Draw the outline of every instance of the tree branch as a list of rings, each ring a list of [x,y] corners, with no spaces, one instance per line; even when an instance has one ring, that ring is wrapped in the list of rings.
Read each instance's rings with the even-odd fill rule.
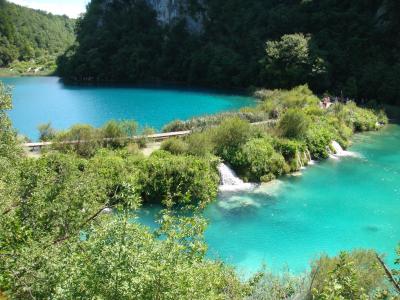
[[[389,280],[393,285],[399,294],[400,294],[400,284],[397,282],[392,273],[388,268],[384,262],[376,252],[376,257],[378,261],[381,265],[385,272]]]
[[[107,206],[104,206],[100,209],[94,214],[84,221],[79,227],[81,228],[86,225],[93,220],[99,216],[104,210],[108,208],[112,208],[112,206],[105,205]],[[53,241],[53,245],[55,245],[64,241],[68,240],[68,239],[72,236],[68,234],[63,237],[57,239]]]

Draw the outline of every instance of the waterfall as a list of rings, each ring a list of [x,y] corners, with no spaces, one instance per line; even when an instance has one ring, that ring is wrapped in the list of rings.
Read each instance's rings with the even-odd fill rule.
[[[225,164],[221,162],[218,166],[218,172],[219,170],[221,180],[220,191],[229,191],[244,190],[253,188],[256,185],[249,183],[245,183],[239,178],[237,176],[233,170]]]
[[[333,148],[336,155],[341,156],[344,152],[343,148],[341,146],[338,142],[334,141],[332,141],[331,145]]]
[[[334,150],[335,154],[330,156],[333,158],[343,157],[345,156],[352,157],[356,157],[360,156],[356,153],[344,150],[338,142],[334,141],[332,141],[331,145]]]

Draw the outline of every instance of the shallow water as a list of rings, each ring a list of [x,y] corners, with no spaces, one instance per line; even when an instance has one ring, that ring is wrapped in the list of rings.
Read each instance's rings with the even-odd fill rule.
[[[308,269],[310,261],[322,253],[334,255],[343,250],[362,248],[374,249],[387,255],[387,264],[392,265],[395,255],[395,249],[400,239],[400,125],[391,125],[381,131],[356,135],[353,146],[349,150],[358,155],[346,156],[315,163],[294,176],[287,176],[258,188],[250,192],[221,193],[218,200],[207,208],[205,215],[209,220],[209,226],[206,232],[206,239],[209,246],[208,256],[218,258],[235,266],[245,275],[255,272],[264,264],[273,271],[289,270],[294,273],[301,273]],[[148,207],[141,212],[141,221],[152,225],[153,215],[159,209]]]
[[[252,192],[221,194],[217,202],[209,206],[205,214],[210,221],[206,236],[209,247],[209,256],[218,257],[236,266],[244,272],[254,272],[264,263],[273,270],[278,271],[287,267],[293,272],[298,273],[306,270],[311,260],[323,252],[332,255],[336,254],[341,250],[348,250],[358,248],[372,248],[388,255],[387,262],[393,262],[395,248],[400,239],[400,126],[392,125],[380,132],[356,135],[351,151],[358,153],[358,157],[342,157],[338,160],[332,159],[318,163],[302,171],[301,176],[289,176]]]
[[[149,88],[76,86],[63,85],[57,77],[22,77],[18,78],[0,78],[0,80],[13,87],[13,99],[14,109],[9,113],[15,127],[21,133],[33,139],[37,139],[37,125],[49,122],[57,129],[65,129],[76,123],[86,123],[98,127],[111,119],[135,119],[142,126],[148,125],[160,129],[167,123],[176,119],[188,119],[194,116],[209,114],[230,110],[235,110],[255,103],[253,99],[249,97],[205,91],[170,89],[153,89]]]

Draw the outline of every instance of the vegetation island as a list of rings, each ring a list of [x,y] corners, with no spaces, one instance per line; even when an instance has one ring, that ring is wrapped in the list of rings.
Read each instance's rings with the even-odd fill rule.
[[[33,157],[21,146],[27,141],[17,134],[7,113],[12,109],[12,90],[0,81],[0,299],[222,299],[270,300],[301,299],[332,300],[400,299],[400,247],[392,271],[385,263],[381,254],[371,250],[344,251],[334,257],[323,255],[311,262],[309,271],[299,275],[271,272],[260,265],[260,271],[246,279],[231,265],[208,257],[204,233],[208,224],[202,213],[205,207],[216,200],[221,180],[219,169],[222,163],[228,166],[245,182],[262,184],[295,172],[314,161],[324,160],[350,146],[353,134],[379,130],[389,122],[383,104],[399,104],[400,88],[400,9],[399,2],[392,0],[357,1],[191,0],[169,1],[168,11],[162,11],[164,1],[131,0],[127,1],[93,0],[88,4],[87,12],[76,20],[32,10],[0,0],[0,65],[10,72],[58,74],[68,81],[84,83],[177,83],[187,85],[227,88],[251,88],[253,96],[258,99],[257,105],[236,111],[172,122],[164,126],[163,133],[173,133],[157,147],[146,152],[155,138],[153,129],[140,127],[134,120],[118,121],[111,120],[99,128],[80,123],[60,132],[49,124],[39,125],[41,154]],[[162,205],[154,231],[138,222],[140,208],[151,204]]]

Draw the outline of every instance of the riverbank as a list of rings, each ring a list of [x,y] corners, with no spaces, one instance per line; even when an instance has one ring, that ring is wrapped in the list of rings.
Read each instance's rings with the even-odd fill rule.
[[[54,76],[54,70],[43,71],[39,70],[35,72],[35,70],[34,70],[30,72],[20,72],[14,69],[6,68],[0,68],[0,79],[10,77],[16,78],[21,77],[35,77],[50,76]]]

